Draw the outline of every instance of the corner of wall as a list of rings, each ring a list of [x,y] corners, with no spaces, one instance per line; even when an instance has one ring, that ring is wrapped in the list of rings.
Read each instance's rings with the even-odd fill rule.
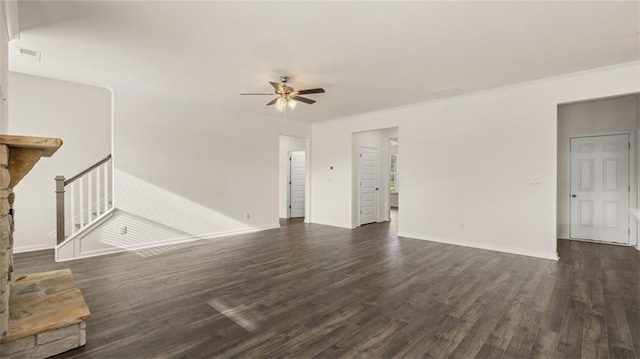
[[[9,129],[8,117],[8,79],[9,45],[9,35],[7,31],[7,26],[4,0],[3,0],[0,7],[0,32],[1,36],[0,53],[0,133],[7,134]]]

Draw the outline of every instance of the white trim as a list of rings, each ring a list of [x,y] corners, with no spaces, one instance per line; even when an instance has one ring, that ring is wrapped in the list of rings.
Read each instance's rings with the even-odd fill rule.
[[[13,253],[22,253],[43,250],[55,249],[56,248],[48,244],[41,244],[37,245],[30,245],[18,247],[13,248]]]
[[[116,163],[115,140],[115,92],[113,88],[109,87],[107,88],[111,93],[111,101],[110,105],[111,115],[110,121],[111,133],[110,139],[111,147],[111,172],[109,176],[105,176],[105,182],[110,176],[111,185],[111,204],[112,208],[116,207],[115,178]],[[105,166],[105,171],[108,175],[109,168]],[[105,185],[106,188],[106,182]]]
[[[357,226],[339,225],[340,224],[329,223],[318,221],[312,221],[314,222],[309,222],[311,223],[326,226],[340,228],[349,229],[353,229],[357,228]]]
[[[376,174],[376,188],[380,187],[379,179],[380,175],[380,149],[372,146],[364,145],[359,145],[358,150],[357,165],[356,165],[358,173],[357,180],[357,206],[355,210],[356,216],[356,227],[363,226],[360,212],[362,203],[361,193],[362,173],[361,169],[362,163],[362,149],[364,148],[372,150],[375,150],[376,154],[377,163]],[[376,222],[371,222],[374,223],[385,222],[380,220],[380,215],[379,211],[380,203],[379,188],[376,192],[376,202],[375,206],[376,210]],[[352,137],[353,140],[353,134]]]
[[[593,240],[587,239],[573,238],[569,238],[569,240],[583,242],[596,244],[611,245],[619,246],[624,247],[634,247],[634,245],[633,244],[629,244],[612,242]]]
[[[8,40],[11,41],[11,40],[20,39],[20,28],[19,23],[18,4],[18,0],[3,0],[5,21],[6,24]]]
[[[557,239],[564,239],[568,240],[570,239],[568,234],[558,234],[556,235]]]
[[[626,243],[604,242],[587,240],[580,238],[571,237],[571,201],[569,197],[565,198],[567,205],[568,233],[567,240],[579,240],[605,244],[632,245],[637,241],[637,228],[635,216],[628,211],[637,207],[637,190],[638,184],[636,180],[636,143],[636,136],[634,136],[634,130],[623,130],[621,131],[615,131],[589,134],[569,136],[568,147],[569,154],[567,183],[568,195],[571,196],[571,165],[572,161],[571,150],[571,140],[575,138],[581,138],[598,137],[622,135],[627,135],[630,145],[628,163],[629,168],[628,173],[630,190],[628,196],[628,204],[629,208],[627,208],[628,224],[630,232]]]
[[[286,218],[289,219],[291,218],[291,208],[292,210],[291,201],[291,178],[292,152],[295,152],[290,150],[288,152],[287,150],[286,179],[286,198],[287,214]]]
[[[637,190],[640,186],[640,157],[637,152],[640,151],[640,146],[637,145],[640,144],[640,130],[636,130],[635,142],[636,146],[633,152],[636,157],[635,165],[636,169],[634,173],[636,176],[636,181],[635,186],[636,194],[635,198],[636,202],[636,208],[640,207],[640,191]],[[640,249],[640,235],[638,229],[638,217],[632,216],[633,220],[633,224],[632,228],[635,232],[635,236],[636,246],[639,251]],[[640,121],[640,113],[637,113],[638,121]],[[637,98],[640,99],[640,96]]]
[[[506,253],[510,254],[544,259],[556,261],[560,259],[556,256],[539,255],[517,251],[501,250],[490,247],[474,245],[466,243],[464,244],[459,243],[455,243],[443,239],[420,235],[401,232],[400,231],[397,235],[398,238],[402,237],[404,238],[411,239],[422,240],[440,243],[457,246],[486,250],[495,252]]]
[[[287,219],[292,218],[291,212],[292,208],[291,197],[291,189],[292,185],[291,181],[292,181],[291,177],[292,153],[297,152],[303,152],[305,157],[305,206],[304,218],[306,218],[307,193],[306,189],[308,172],[307,161],[308,156],[306,150],[293,150],[287,151],[288,162],[287,165],[287,179],[286,177],[287,195],[286,201],[287,209]],[[294,217],[296,218],[300,218],[302,217]]]
[[[75,238],[79,237],[83,237],[93,231],[97,226],[101,224],[108,219],[112,217],[115,210],[116,209],[112,207],[106,212],[102,214],[90,224],[84,227],[80,230],[72,235],[68,237],[61,243],[56,245],[56,248],[64,245],[69,242]]]
[[[311,140],[309,137],[305,137],[305,164],[306,168],[305,189],[305,214],[304,223],[311,223],[311,186],[312,182],[311,169],[311,163],[312,159],[311,152]]]
[[[279,133],[279,136],[293,137],[305,140],[305,145],[304,150],[296,150],[299,151],[305,151],[305,208],[304,223],[312,223],[311,218],[311,138],[307,136],[294,135],[286,133]],[[287,216],[286,218],[290,218],[289,210],[287,207]],[[280,151],[280,147],[278,150],[278,156],[281,155]],[[280,209],[278,212],[278,218],[280,213]],[[287,206],[289,201],[287,198]]]
[[[461,98],[477,96],[521,88],[525,88],[540,85],[556,83],[562,81],[582,78],[597,74],[604,72],[610,72],[623,70],[633,68],[640,66],[640,60],[608,66],[601,67],[549,77],[522,82],[509,85],[471,92],[459,94],[459,95],[424,101],[377,110],[334,118],[322,121],[318,121],[313,123],[333,121],[338,121],[363,117],[373,114],[380,113],[394,112],[399,110],[421,106],[434,103],[456,100]],[[557,103],[559,105],[581,101],[583,100],[576,100]],[[611,94],[612,97],[626,94],[627,93]],[[367,130],[358,130],[354,132],[369,131]]]
[[[98,256],[129,251],[145,249],[164,246],[191,242],[201,240],[205,240],[231,236],[252,233],[267,230],[280,228],[279,222],[278,224],[270,225],[254,228],[228,231],[210,234],[195,235],[173,239],[142,244],[139,246],[133,246],[125,248],[115,246],[112,248],[108,248],[83,252],[76,252],[78,253],[74,258],[62,259],[58,259],[58,252],[56,249],[56,262],[63,262],[78,259]]]
[[[68,216],[65,221],[65,231],[67,227],[73,227],[72,220],[71,216]],[[48,237],[54,237],[56,234],[57,229],[55,228],[45,235]],[[77,221],[78,221],[81,215],[84,215],[80,213],[79,213],[72,217]],[[92,215],[93,211],[87,208],[84,213],[88,215]],[[93,221],[90,225],[86,226],[79,230],[80,231],[81,231],[93,225]],[[105,197],[100,197],[100,203],[104,203],[103,201]],[[110,210],[114,208],[112,207],[111,209],[107,209],[107,211],[100,214],[101,216],[106,213]],[[104,206],[100,204],[101,211],[103,210]],[[109,206],[109,202],[107,199],[106,205]],[[79,233],[78,231],[76,234]],[[72,185],[74,184],[69,184]],[[77,223],[79,222],[74,222]]]

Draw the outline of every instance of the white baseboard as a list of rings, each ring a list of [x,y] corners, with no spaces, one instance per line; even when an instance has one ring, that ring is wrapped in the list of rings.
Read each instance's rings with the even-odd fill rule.
[[[559,239],[568,239],[566,240],[570,239],[570,236],[568,234],[557,234],[556,238],[557,237]]]
[[[207,240],[257,232],[272,229],[280,228],[279,223],[260,227],[222,232],[208,234],[196,235],[168,240],[153,242],[149,242],[138,245],[134,245],[129,247],[120,247],[114,246],[111,248],[107,248],[82,252],[73,258],[59,259],[56,261],[60,262],[105,255],[129,251],[146,249],[171,245],[186,243],[201,240]]]
[[[14,247],[13,252],[14,253],[21,253],[37,251],[42,250],[54,249],[53,245],[44,244],[41,244],[37,245],[33,245],[17,247]]]
[[[304,222],[306,223],[310,223],[322,225],[335,227],[340,228],[349,229],[353,229],[357,227],[357,225],[355,226],[340,225],[334,224],[326,223],[315,221],[312,221],[308,222]]]
[[[555,255],[548,256],[546,255],[540,255],[522,252],[502,250],[494,248],[490,248],[485,246],[479,246],[466,243],[464,244],[459,243],[455,243],[437,238],[432,238],[434,237],[413,234],[401,232],[398,232],[397,237],[403,237],[413,239],[423,240],[446,244],[479,249],[488,250],[496,252],[512,254],[524,256],[544,259],[557,261],[559,258]]]

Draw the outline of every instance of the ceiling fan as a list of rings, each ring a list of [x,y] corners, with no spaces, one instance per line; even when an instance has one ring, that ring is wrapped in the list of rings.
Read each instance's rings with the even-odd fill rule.
[[[241,95],[261,95],[276,96],[275,98],[266,104],[267,106],[274,105],[279,111],[283,111],[287,105],[292,110],[295,108],[298,102],[302,102],[308,104],[312,104],[317,101],[299,95],[303,95],[321,93],[325,93],[324,88],[318,88],[303,90],[293,90],[295,89],[286,85],[291,78],[288,76],[281,76],[280,79],[281,83],[273,82],[268,82],[275,88],[275,93],[241,93]]]

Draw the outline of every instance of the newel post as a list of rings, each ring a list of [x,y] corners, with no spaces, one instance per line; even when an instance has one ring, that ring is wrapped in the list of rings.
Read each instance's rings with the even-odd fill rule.
[[[56,232],[57,244],[61,244],[65,239],[65,205],[64,200],[65,186],[64,184],[65,180],[64,176],[59,175],[55,177],[56,185],[56,191],[55,189],[56,197]]]

